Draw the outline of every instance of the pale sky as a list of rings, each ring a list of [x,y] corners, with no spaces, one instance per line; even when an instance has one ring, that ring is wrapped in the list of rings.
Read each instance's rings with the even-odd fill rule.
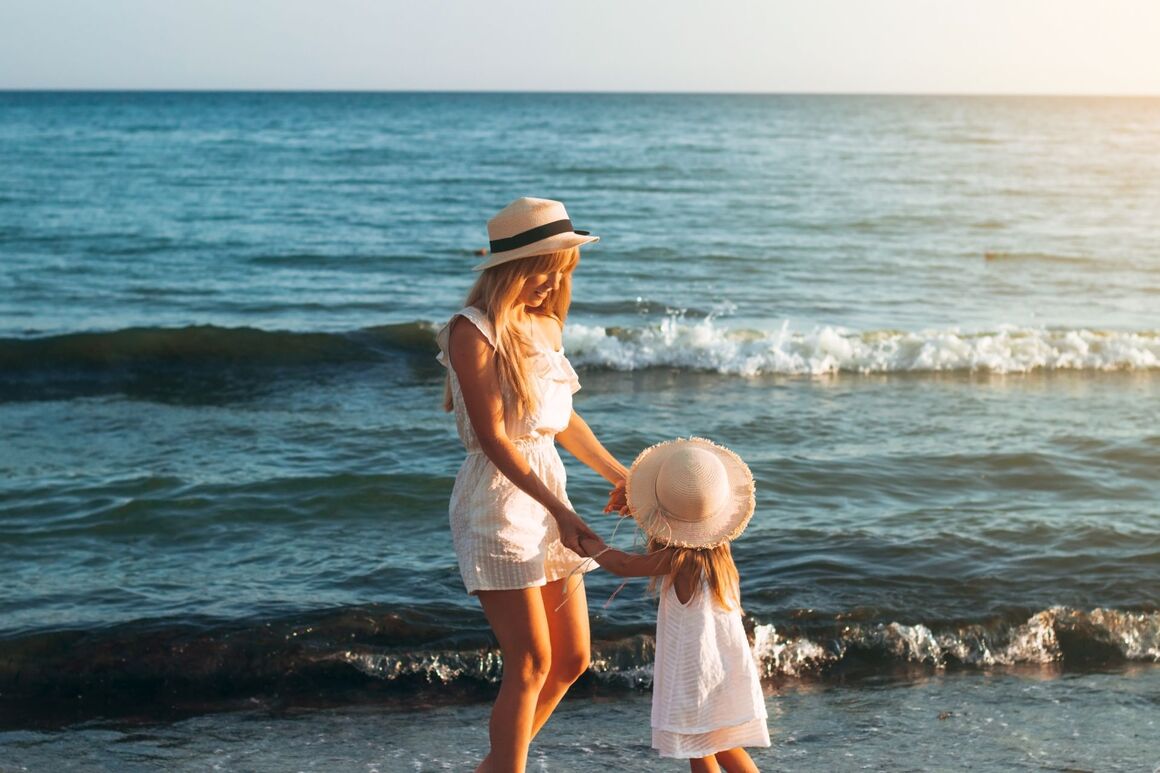
[[[0,0],[0,88],[411,90],[1133,94],[1160,95],[1160,0],[448,0]]]

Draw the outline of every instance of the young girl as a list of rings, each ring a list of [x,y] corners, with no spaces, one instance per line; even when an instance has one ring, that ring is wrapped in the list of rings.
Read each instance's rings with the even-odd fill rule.
[[[662,578],[658,611],[651,723],[653,747],[664,757],[689,759],[691,771],[758,771],[743,746],[770,746],[764,702],[756,666],[742,622],[738,575],[728,544],[742,532],[755,509],[753,474],[734,452],[699,437],[666,442],[645,450],[636,458],[627,478],[628,506],[648,539],[648,554],[630,554],[607,547],[600,538],[583,537],[582,548],[604,568],[620,576]]]

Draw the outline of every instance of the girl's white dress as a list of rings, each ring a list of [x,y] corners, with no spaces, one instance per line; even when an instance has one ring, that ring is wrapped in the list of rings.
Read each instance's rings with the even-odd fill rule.
[[[665,579],[661,593],[658,610],[652,708],[652,745],[662,757],[697,758],[738,747],[770,746],[766,719],[767,715],[756,662],[746,635],[739,610],[726,611],[715,602],[707,583],[703,583],[685,605],[679,602],[672,581]]]
[[[451,322],[460,315],[475,325],[495,348],[496,342],[493,326],[484,311],[468,306],[456,313],[437,335],[438,361],[448,368],[457,429],[467,455],[457,475],[451,495],[449,513],[452,538],[463,582],[471,595],[480,590],[507,590],[539,586],[596,567],[561,544],[555,520],[543,506],[509,481],[484,454],[467,415],[458,378],[450,364],[448,349]],[[502,396],[507,434],[526,457],[533,471],[556,496],[571,507],[565,492],[566,474],[553,437],[568,426],[572,411],[572,396],[580,387],[579,378],[562,351],[543,347],[532,354],[529,371],[540,398],[539,408],[531,414],[520,415],[514,393],[505,388]]]

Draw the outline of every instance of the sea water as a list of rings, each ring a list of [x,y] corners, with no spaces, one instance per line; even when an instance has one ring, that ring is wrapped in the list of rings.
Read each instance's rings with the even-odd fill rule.
[[[454,769],[486,746],[486,715],[503,663],[476,602],[464,594],[449,543],[446,500],[463,452],[440,402],[444,372],[434,360],[434,331],[463,302],[491,214],[522,194],[563,199],[576,226],[601,235],[579,264],[564,344],[583,381],[575,406],[622,462],[661,439],[697,434],[731,446],[751,464],[757,480],[758,512],[735,548],[749,630],[765,677],[775,746],[761,758],[771,769],[880,769],[906,736],[910,769],[955,769],[954,753],[981,769],[1138,769],[1159,763],[1154,725],[1160,634],[1160,251],[1160,99],[519,94],[0,93],[0,652],[0,768],[55,769],[84,757],[86,769],[160,765],[156,749],[176,749],[175,768],[322,769],[319,748],[351,769]],[[620,582],[598,572],[588,576],[595,662],[532,751],[542,770],[595,770],[650,758],[646,723],[655,605],[638,582],[607,601]],[[596,530],[613,539],[605,482],[566,455],[571,500]],[[426,723],[457,725],[454,756],[409,743]],[[269,742],[317,733],[361,738],[360,752]],[[833,707],[854,704],[866,712],[833,720]],[[613,541],[632,548],[633,530],[622,523]]]

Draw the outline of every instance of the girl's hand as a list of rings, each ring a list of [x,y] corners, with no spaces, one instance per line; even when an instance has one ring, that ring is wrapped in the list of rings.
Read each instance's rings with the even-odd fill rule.
[[[610,492],[608,503],[603,511],[606,513],[616,513],[623,517],[631,514],[627,501],[626,490],[626,480],[621,478]]]
[[[552,513],[556,521],[562,544],[566,547],[579,555],[586,556],[581,545],[581,539],[594,539],[599,540],[599,538],[575,512],[567,508],[562,508]]]

